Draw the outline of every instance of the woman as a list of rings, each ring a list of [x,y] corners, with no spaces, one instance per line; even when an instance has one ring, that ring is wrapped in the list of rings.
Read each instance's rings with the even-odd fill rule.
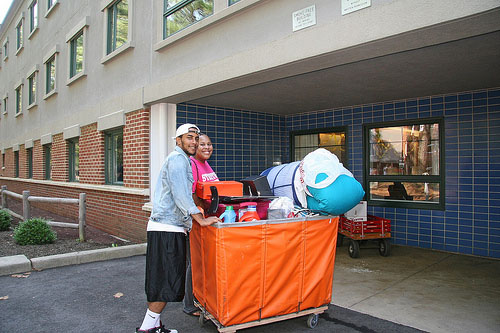
[[[201,133],[199,136],[199,143],[195,155],[190,157],[191,159],[192,171],[194,180],[192,192],[193,192],[193,198],[196,204],[201,207],[205,208],[204,204],[201,199],[196,196],[196,187],[198,182],[202,182],[219,181],[218,177],[210,166],[207,161],[211,156],[213,152],[213,146],[211,141],[209,137],[205,134]]]
[[[218,177],[210,166],[207,161],[211,156],[213,152],[213,146],[209,137],[205,134],[199,134],[199,143],[195,155],[190,157],[191,159],[192,171],[194,180],[192,192],[193,192],[193,199],[197,206],[204,208],[206,206],[202,200],[195,194],[196,186],[199,181],[203,182],[212,181],[219,181]],[[185,289],[185,296],[183,302],[183,311],[188,314],[195,316],[199,316],[200,314],[199,310],[194,305],[194,297],[192,287],[192,281],[191,262],[189,244],[189,240],[188,238],[187,255],[186,280]]]

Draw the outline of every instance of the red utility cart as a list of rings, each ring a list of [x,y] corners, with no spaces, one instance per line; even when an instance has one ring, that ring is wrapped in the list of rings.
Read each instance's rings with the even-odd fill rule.
[[[388,256],[390,252],[391,222],[387,219],[371,215],[367,215],[367,221],[356,221],[348,219],[345,216],[341,215],[339,221],[339,231],[338,244],[342,245],[343,241],[343,237],[349,238],[348,251],[349,255],[353,258],[358,258],[360,253],[360,243],[370,240],[374,240],[378,241],[380,255],[384,256]]]

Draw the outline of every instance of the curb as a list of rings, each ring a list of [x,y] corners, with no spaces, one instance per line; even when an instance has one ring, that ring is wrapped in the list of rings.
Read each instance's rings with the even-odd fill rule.
[[[48,256],[29,259],[23,255],[19,255],[4,257],[0,257],[0,276],[26,272],[33,270],[40,270],[71,265],[75,265],[93,262],[122,258],[140,255],[145,255],[147,246],[146,243],[138,244],[92,250],[82,251]]]

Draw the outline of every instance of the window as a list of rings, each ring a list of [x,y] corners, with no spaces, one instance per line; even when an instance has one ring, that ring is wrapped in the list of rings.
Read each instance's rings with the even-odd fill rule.
[[[19,151],[15,151],[14,154],[14,177],[19,177]]]
[[[34,32],[38,26],[38,0],[34,0],[29,7],[30,19],[30,34]]]
[[[5,153],[2,153],[2,169],[5,169]]]
[[[45,17],[48,17],[49,15],[59,3],[59,1],[57,0],[47,0],[46,12]]]
[[[84,45],[84,37],[83,30],[80,30],[75,37],[70,40],[70,78],[75,76],[83,71]]]
[[[229,0],[229,4],[228,2],[229,6],[234,4],[240,1],[241,0]]]
[[[26,154],[28,171],[28,178],[33,178],[33,152],[32,148],[30,148],[26,150]]]
[[[16,27],[16,50],[19,51],[23,46],[23,20],[21,19]]]
[[[56,85],[56,58],[55,54],[45,63],[46,75],[45,93],[48,94],[54,91],[55,91]]]
[[[106,171],[105,176],[106,180],[106,184],[112,184],[123,185],[123,129],[112,131],[105,133],[105,169]]]
[[[2,112],[3,114],[7,114],[8,112],[8,98],[6,95],[3,99],[2,108]]]
[[[3,60],[6,61],[8,57],[8,40],[7,38],[4,42],[2,47],[3,51]]]
[[[428,119],[411,121],[365,125],[364,130],[365,145],[364,150],[365,164],[365,178],[368,202],[373,205],[399,207],[415,208],[444,209],[444,175],[440,172],[444,170],[443,143],[443,135],[444,127],[441,119]]]
[[[344,127],[334,127],[336,128],[319,129],[315,130],[293,131],[290,133],[291,151],[290,159],[293,161],[297,161],[301,160],[309,153],[319,148],[325,148],[337,156],[342,164],[347,167],[347,148],[346,137],[347,129]]]
[[[164,0],[163,29],[163,37],[164,39],[185,28],[213,14],[213,0]]]
[[[37,84],[36,79],[37,75],[35,70],[28,78],[28,107],[34,106],[36,103],[36,98]]]
[[[128,0],[120,0],[115,2],[110,6],[108,7],[107,14],[107,54],[109,54],[123,45],[128,41],[129,29],[129,11]]]
[[[69,172],[69,181],[72,182],[79,182],[79,141],[77,137],[76,139],[74,139],[68,140]]]
[[[44,167],[44,179],[49,180],[51,179],[51,144],[47,144],[43,146],[43,149]]]
[[[22,94],[23,86],[22,84],[18,86],[15,91],[16,103],[15,114],[18,115],[22,113]]]

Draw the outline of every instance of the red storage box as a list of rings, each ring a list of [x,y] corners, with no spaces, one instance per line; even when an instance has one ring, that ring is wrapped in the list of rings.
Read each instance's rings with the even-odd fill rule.
[[[224,224],[220,223],[207,227],[202,227],[194,222],[190,237],[193,283],[193,292],[200,304],[220,323],[225,326],[240,324],[327,305],[331,302],[333,277],[338,221],[338,217],[320,216],[282,220],[270,220]]]
[[[387,219],[371,215],[367,215],[367,221],[354,221],[350,220],[343,216],[340,217],[339,228],[340,232],[346,232],[349,234],[362,236],[376,234],[382,237],[390,237],[391,229],[391,224],[389,219]]]
[[[211,192],[210,187],[214,185],[217,189],[219,196],[235,196],[239,197],[243,196],[243,183],[235,181],[217,181],[215,182],[198,182],[196,189],[196,194],[199,198],[204,199],[211,199]]]

